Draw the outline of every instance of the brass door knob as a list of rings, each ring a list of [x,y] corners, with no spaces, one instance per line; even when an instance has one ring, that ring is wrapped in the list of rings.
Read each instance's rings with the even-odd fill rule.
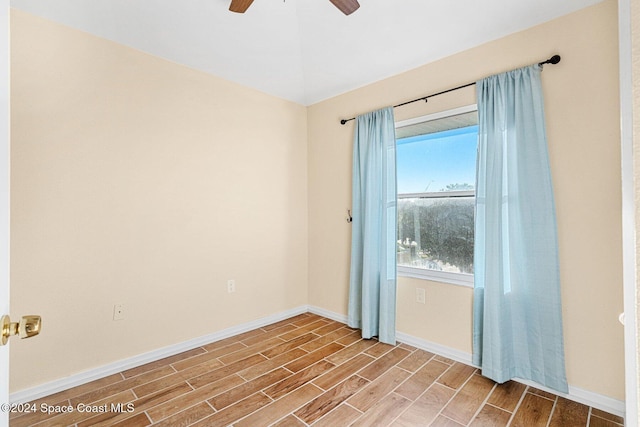
[[[23,316],[20,322],[11,322],[9,315],[3,315],[0,319],[1,336],[0,341],[0,345],[5,345],[11,335],[17,335],[22,339],[31,337],[39,334],[40,332],[42,323],[41,316],[31,315]]]

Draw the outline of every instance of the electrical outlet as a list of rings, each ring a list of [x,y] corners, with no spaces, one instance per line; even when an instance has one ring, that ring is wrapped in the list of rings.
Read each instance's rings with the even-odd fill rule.
[[[416,302],[418,303],[425,304],[426,302],[426,292],[424,288],[416,288]]]
[[[233,293],[236,291],[235,280],[228,280],[228,284],[227,282],[228,288],[227,287],[228,293]]]
[[[113,316],[113,320],[115,321],[120,320],[124,320],[125,316],[124,309],[124,304],[120,303],[121,304],[116,304],[114,305]]]

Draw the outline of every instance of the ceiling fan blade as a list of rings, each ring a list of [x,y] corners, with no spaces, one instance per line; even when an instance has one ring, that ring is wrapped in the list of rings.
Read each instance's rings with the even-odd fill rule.
[[[244,13],[249,7],[253,2],[253,0],[232,0],[229,9],[230,11],[238,13]]]
[[[352,13],[360,7],[360,5],[357,0],[330,0],[334,5],[346,15],[348,15]]]

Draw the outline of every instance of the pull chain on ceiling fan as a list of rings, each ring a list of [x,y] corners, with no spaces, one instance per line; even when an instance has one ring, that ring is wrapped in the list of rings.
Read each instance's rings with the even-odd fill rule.
[[[352,13],[360,7],[360,5],[357,0],[330,0],[336,7],[346,15],[348,15]],[[254,0],[232,0],[229,9],[230,11],[238,13],[245,13],[248,8],[250,7]]]

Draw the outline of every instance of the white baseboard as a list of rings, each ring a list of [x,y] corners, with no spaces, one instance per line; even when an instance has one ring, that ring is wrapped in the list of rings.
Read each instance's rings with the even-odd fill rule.
[[[21,390],[10,395],[10,403],[21,403],[31,401],[129,369],[186,351],[210,343],[236,335],[307,312],[316,314],[343,323],[347,323],[347,316],[314,306],[301,306],[235,326],[210,334],[99,367],[85,371],[27,389]],[[589,406],[597,408],[609,413],[624,417],[625,413],[625,402],[609,397],[571,386],[568,394],[559,393],[531,381],[516,379],[517,381]],[[398,331],[397,336],[398,341],[442,356],[465,364],[473,366],[471,354],[412,336]]]
[[[604,411],[609,413],[623,417],[625,416],[625,402],[596,393],[576,387],[570,385],[568,394],[561,393],[543,386],[532,381],[516,378],[515,381],[564,397],[570,400],[578,402]],[[439,355],[471,366],[475,366],[472,361],[472,355],[466,352],[448,347],[419,338],[413,336],[402,332],[397,332],[396,337],[398,341]],[[346,323],[347,316],[336,313],[317,307],[309,306],[309,312],[316,314],[341,322]]]
[[[33,387],[12,393],[9,397],[11,403],[22,403],[31,401],[114,374],[190,350],[197,347],[236,335],[310,311],[306,305],[298,307],[238,325],[210,334],[159,349],[139,355],[78,373]]]
[[[422,339],[398,331],[396,334],[397,341],[422,349],[467,365],[477,367],[472,361],[472,355],[469,353],[455,349]]]
[[[318,307],[314,306],[308,306],[308,310],[310,313],[325,317],[335,321],[340,322],[346,324],[348,323],[348,316],[340,314]]]

